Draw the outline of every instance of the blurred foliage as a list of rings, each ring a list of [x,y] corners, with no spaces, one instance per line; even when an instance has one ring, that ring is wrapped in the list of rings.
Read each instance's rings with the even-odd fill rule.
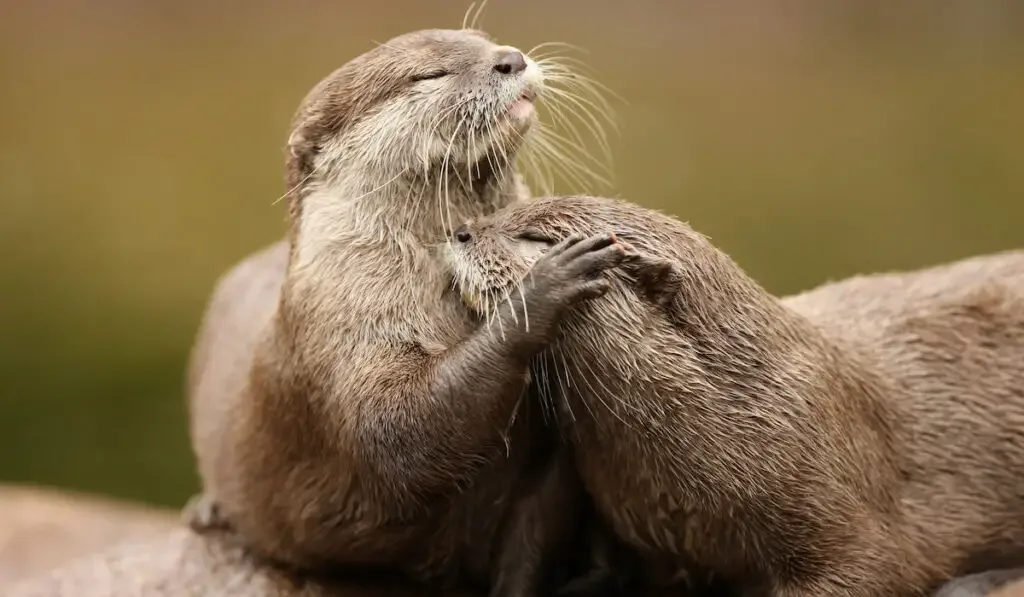
[[[0,0],[0,222],[0,479],[65,485],[177,506],[196,488],[182,393],[187,352],[215,277],[242,256],[278,238],[283,230],[282,148],[292,110],[316,80],[377,42],[411,29],[457,26],[467,5],[462,2],[215,2],[156,0],[42,0],[33,4]],[[595,189],[669,211],[706,233],[774,293],[788,293],[859,272],[916,267],[1024,244],[1024,13],[1018,0],[681,1],[491,0],[482,25],[501,41],[526,48],[545,40],[562,40],[587,49],[581,57],[625,100],[616,103],[620,133],[613,139],[615,189]]]

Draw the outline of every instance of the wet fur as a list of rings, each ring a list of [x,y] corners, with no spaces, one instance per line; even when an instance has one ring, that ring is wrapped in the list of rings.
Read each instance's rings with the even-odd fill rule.
[[[1024,352],[1024,251],[994,254],[912,272],[855,277],[780,300],[772,297],[702,236],[673,218],[619,200],[564,196],[515,204],[468,227],[472,240],[452,246],[448,259],[469,302],[486,305],[514,299],[539,245],[517,235],[557,240],[568,234],[613,230],[636,250],[635,260],[611,273],[612,291],[569,315],[549,353],[547,372],[556,385],[557,414],[575,448],[579,471],[600,512],[622,538],[657,562],[709,569],[751,593],[785,597],[926,595],[950,578],[1018,561],[1024,556]]]
[[[533,545],[506,547],[503,537],[538,539],[543,535],[514,533],[516,521],[537,519],[515,504],[527,500],[546,468],[555,438],[523,397],[529,388],[528,361],[481,331],[452,289],[450,277],[438,254],[450,222],[483,215],[529,193],[516,171],[515,155],[528,131],[500,120],[501,111],[525,88],[540,86],[534,65],[527,68],[520,85],[493,79],[492,59],[500,48],[475,31],[422,31],[394,38],[342,67],[315,87],[297,112],[288,146],[287,176],[290,222],[288,239],[246,259],[218,282],[194,350],[189,376],[192,435],[204,491],[188,510],[194,527],[209,532],[225,530],[257,554],[299,570],[390,565],[419,580],[485,584],[500,576],[503,550],[527,550],[513,564],[530,569],[520,575],[532,580],[542,567],[540,549]],[[546,513],[567,519],[540,526],[540,531],[577,526],[571,510]],[[410,78],[442,67],[453,75],[410,83]],[[559,547],[560,537],[544,539]]]

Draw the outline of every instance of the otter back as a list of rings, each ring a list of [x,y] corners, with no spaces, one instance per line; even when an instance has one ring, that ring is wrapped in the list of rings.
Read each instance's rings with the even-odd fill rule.
[[[610,274],[610,293],[570,313],[551,352],[552,378],[561,381],[560,418],[571,433],[578,468],[597,505],[619,535],[651,557],[699,567],[776,596],[922,595],[947,579],[1024,557],[1024,420],[1024,251],[996,254],[914,272],[857,278],[781,301],[768,294],[704,237],[677,220],[619,200],[564,196],[518,204],[471,225],[451,260],[465,292],[514,296],[543,236],[556,243],[569,234],[614,231],[635,249],[633,261]]]

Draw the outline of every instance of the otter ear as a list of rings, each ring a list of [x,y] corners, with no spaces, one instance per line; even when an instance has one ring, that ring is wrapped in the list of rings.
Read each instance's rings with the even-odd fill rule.
[[[656,305],[667,308],[682,289],[683,277],[678,267],[671,261],[639,252],[629,247],[626,258],[620,267],[635,279],[637,289],[642,295]]]

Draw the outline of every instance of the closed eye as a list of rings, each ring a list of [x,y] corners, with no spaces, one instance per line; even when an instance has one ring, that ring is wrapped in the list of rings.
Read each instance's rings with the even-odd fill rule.
[[[450,75],[451,73],[442,69],[437,69],[435,70],[429,71],[414,75],[410,79],[414,82],[441,78]]]
[[[536,242],[550,245],[554,245],[554,239],[541,231],[536,229],[525,229],[517,237],[518,239],[532,242]]]

